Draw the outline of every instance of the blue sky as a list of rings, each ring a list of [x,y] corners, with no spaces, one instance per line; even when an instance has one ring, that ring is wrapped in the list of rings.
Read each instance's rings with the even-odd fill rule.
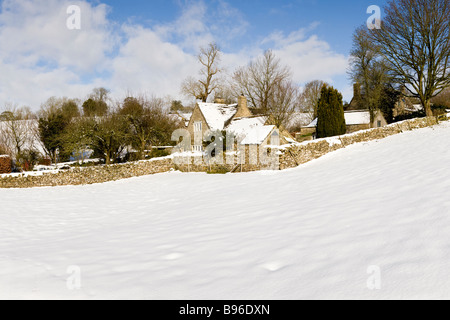
[[[194,56],[199,47],[211,41],[217,42],[224,52],[223,63],[230,75],[236,67],[246,64],[270,47],[283,62],[293,68],[294,80],[301,85],[308,81],[319,79],[327,81],[342,91],[346,100],[351,99],[352,91],[346,73],[354,28],[365,23],[370,15],[365,12],[370,5],[384,6],[385,0],[361,0],[339,1],[316,0],[273,1],[249,0],[148,0],[0,0],[0,65],[4,76],[0,78],[0,105],[7,103],[27,104],[36,109],[49,96],[65,96],[83,99],[96,86],[105,86],[118,98],[129,92],[144,93],[181,99],[179,88],[181,81],[189,75],[195,76],[198,71]],[[67,18],[66,8],[73,3],[81,7],[82,30],[70,31],[64,26]]]
[[[352,34],[355,28],[365,23],[369,15],[365,12],[370,5],[377,5],[381,7],[387,2],[383,0],[350,0],[342,1],[320,0],[272,1],[262,0],[232,0],[227,2],[238,10],[249,24],[247,32],[234,42],[221,44],[229,49],[238,49],[242,43],[256,37],[261,38],[276,30],[288,32],[309,26],[315,23],[319,24],[313,32],[325,40],[338,52],[347,54],[351,48]],[[176,19],[181,13],[183,7],[190,1],[158,0],[132,0],[128,1],[118,0],[106,0],[102,1],[111,7],[110,15],[113,20],[122,22],[133,21],[151,27],[155,24],[167,23]],[[211,8],[217,8],[219,1],[204,1]]]

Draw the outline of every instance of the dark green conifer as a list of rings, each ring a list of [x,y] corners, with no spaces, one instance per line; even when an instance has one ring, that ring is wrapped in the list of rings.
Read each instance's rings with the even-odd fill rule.
[[[321,97],[318,103],[318,113],[317,134],[317,138],[322,138],[340,135],[346,134],[346,126],[344,114],[343,103],[343,98],[341,93],[337,90],[332,87],[324,86],[321,92]]]

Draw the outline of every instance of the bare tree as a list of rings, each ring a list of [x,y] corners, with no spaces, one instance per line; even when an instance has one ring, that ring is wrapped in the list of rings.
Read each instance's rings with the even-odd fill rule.
[[[0,115],[1,125],[2,144],[6,145],[12,152],[14,158],[18,158],[25,149],[33,149],[34,135],[37,124],[36,117],[28,107],[18,108],[10,105],[5,107],[5,111]]]
[[[319,80],[315,80],[306,84],[301,93],[300,100],[300,111],[304,113],[308,113],[310,116],[310,121],[313,121],[317,116],[317,110],[318,104],[321,94],[322,87],[328,84],[323,81]]]
[[[0,133],[0,155],[10,155],[11,153],[11,152],[6,146],[2,144],[1,135],[1,131]],[[1,127],[0,129],[1,130]]]
[[[411,96],[419,99],[426,111],[427,116],[432,116],[430,100],[450,85],[450,63],[449,59],[450,51],[450,2],[446,0],[390,0],[385,9],[385,18],[382,23],[382,28],[369,31],[370,38],[379,48],[382,55],[388,62],[388,68],[395,82],[399,84],[405,84]]]
[[[233,78],[235,83],[235,91],[237,95],[245,95],[250,101],[250,105],[254,108],[259,109],[266,113],[275,107],[269,105],[274,102],[274,97],[278,85],[286,81],[291,79],[291,73],[288,67],[282,65],[279,59],[277,59],[272,51],[268,49],[263,56],[251,62],[248,66],[239,68],[234,74]]]
[[[50,115],[58,113],[62,107],[63,101],[64,103],[65,98],[59,98],[54,96],[49,98],[46,102],[42,103],[40,109],[37,113],[38,117],[41,118],[48,118]]]
[[[108,94],[109,96],[110,91],[102,87],[98,88],[94,88],[92,92],[89,97],[95,101],[101,101],[106,103],[109,99]]]
[[[276,58],[273,52],[269,50],[260,57],[253,61],[247,66],[239,68],[233,75],[234,85],[234,91],[236,95],[244,95],[249,99],[251,107],[257,109],[259,113],[270,115],[276,126],[287,126],[293,113],[299,105],[299,88],[292,80],[290,69],[286,66],[282,65],[280,60]]]
[[[270,97],[269,103],[267,109],[267,113],[271,116],[273,124],[279,127],[284,127],[286,128],[289,124],[293,115],[298,108],[300,99],[300,91],[298,86],[289,80],[285,80],[275,84],[274,92]]]
[[[226,104],[233,104],[237,103],[237,98],[239,94],[236,94],[233,88],[233,83],[228,79],[232,78],[228,75],[223,74],[217,79],[218,83],[218,88],[214,93],[214,100],[221,100]]]
[[[373,123],[376,109],[380,108],[380,103],[384,89],[389,81],[388,70],[378,45],[374,44],[369,37],[367,27],[360,27],[355,32],[353,36],[353,47],[351,52],[350,65],[348,73],[354,84],[362,86],[363,94],[355,98],[360,99],[359,103],[363,105],[369,110],[371,118],[371,123]]]
[[[201,79],[198,80],[193,77],[189,77],[183,82],[181,90],[183,94],[189,97],[193,97],[203,102],[207,102],[208,98],[218,87],[217,75],[221,72],[219,65],[221,52],[217,44],[211,43],[206,47],[202,47],[198,56],[197,55],[198,60],[201,65],[200,75]]]

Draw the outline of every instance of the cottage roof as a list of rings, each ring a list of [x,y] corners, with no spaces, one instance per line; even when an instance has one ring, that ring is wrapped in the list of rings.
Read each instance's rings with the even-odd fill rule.
[[[208,125],[211,130],[220,130],[220,131],[224,130],[226,122],[230,120],[237,112],[237,104],[230,105],[210,103],[199,103],[198,105]]]
[[[318,118],[317,118],[313,120],[309,125],[305,126],[307,128],[313,128],[317,127],[318,122]]]
[[[173,113],[169,114],[169,117],[173,120],[177,121],[181,121],[185,123],[185,126],[188,126],[191,116],[192,118],[192,113],[184,113],[176,112],[178,113]]]
[[[368,111],[346,111],[348,112],[344,112],[344,114],[346,125],[353,125],[370,124],[370,112]],[[313,128],[317,127],[318,119],[316,118],[305,128]]]
[[[346,125],[355,125],[366,124],[370,124],[370,112],[368,111],[355,111],[353,112],[346,112],[344,113]]]
[[[178,114],[182,121],[184,121],[186,128],[189,124],[190,120],[192,116],[192,113],[178,113]]]
[[[232,132],[237,135],[242,135],[246,133],[250,129],[254,129],[252,128],[264,126],[267,120],[267,117],[263,116],[258,116],[260,117],[242,118],[234,119],[226,128],[227,132]]]
[[[241,144],[246,145],[259,145],[263,143],[276,127],[272,125],[268,126],[258,126],[250,129],[245,132],[245,137],[241,142]]]
[[[192,118],[192,113],[178,113],[179,116],[187,121],[190,121],[191,116]]]
[[[424,109],[422,105],[420,104],[412,104],[411,106],[406,108],[406,110],[410,111],[411,112],[418,112],[423,110]]]
[[[273,125],[267,125],[269,118],[268,116],[245,116],[251,113],[249,112],[245,112],[245,104],[241,100],[241,107],[239,107],[239,104],[234,104],[230,105],[213,103],[198,103],[198,107],[208,125],[209,129],[214,131],[218,130],[222,131],[225,130],[230,133],[233,133],[241,139],[240,143],[247,145],[261,145],[266,139],[277,127]],[[240,117],[236,117],[236,114],[242,106],[243,104],[244,116]],[[287,139],[289,138],[289,134],[287,134]],[[283,137],[286,136],[282,134]]]

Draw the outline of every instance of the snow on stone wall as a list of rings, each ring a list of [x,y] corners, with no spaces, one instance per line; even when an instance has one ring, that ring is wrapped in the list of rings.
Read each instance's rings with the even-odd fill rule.
[[[47,186],[80,185],[100,183],[165,172],[176,170],[194,172],[205,172],[212,169],[209,165],[202,163],[200,158],[198,165],[194,159],[183,165],[175,164],[173,156],[154,160],[116,165],[75,168],[57,173],[46,173],[36,176],[0,177],[0,188],[25,188]],[[346,147],[353,144],[381,139],[407,131],[436,125],[438,121],[434,118],[420,118],[397,123],[384,127],[362,131],[342,136],[305,142],[282,147],[279,151],[279,167],[269,169],[286,169],[295,167],[321,157],[326,154]],[[246,154],[246,165],[241,166],[229,165],[225,166],[230,170],[237,169],[236,172],[247,171],[266,170],[267,166],[249,164],[249,155]],[[232,154],[232,158],[237,156]]]
[[[427,127],[438,124],[436,118],[419,118],[396,123],[389,125],[389,126],[361,131],[341,136],[315,140],[296,144],[282,148],[280,159],[280,170],[296,167],[300,165],[321,157],[328,153],[341,149],[353,144],[386,138],[386,137],[404,132]]]
[[[80,168],[73,168],[69,170],[64,170],[54,173],[43,173],[39,175],[17,176],[9,176],[0,178],[0,188],[25,188],[51,186],[76,185],[83,185],[100,183],[160,173],[170,171],[173,167],[172,158],[161,158],[154,161],[145,161],[114,165],[109,165]]]

